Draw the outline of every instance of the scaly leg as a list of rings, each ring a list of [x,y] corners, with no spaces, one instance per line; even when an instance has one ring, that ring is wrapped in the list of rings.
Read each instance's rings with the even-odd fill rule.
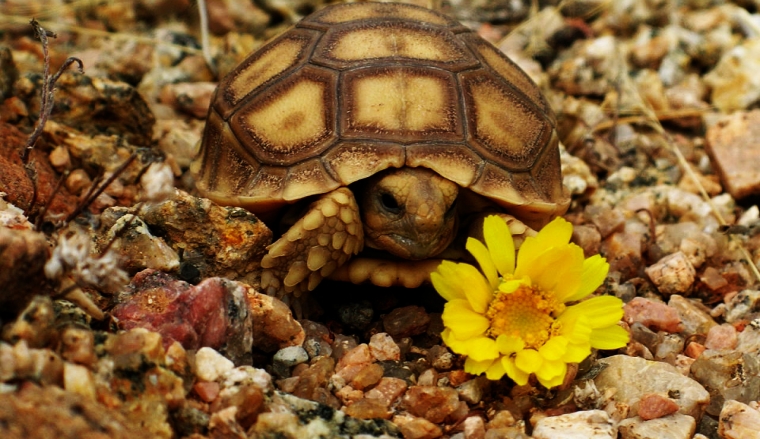
[[[357,203],[353,194],[348,188],[340,188],[324,194],[311,204],[303,217],[298,220],[282,237],[268,247],[268,253],[262,260],[261,288],[268,294],[281,298],[291,294],[297,298],[305,292],[313,290],[321,280],[362,250],[364,243],[364,233]]]

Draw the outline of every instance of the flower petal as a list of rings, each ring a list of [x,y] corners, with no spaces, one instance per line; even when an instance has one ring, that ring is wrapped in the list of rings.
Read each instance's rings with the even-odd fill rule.
[[[502,357],[501,363],[506,373],[516,384],[521,386],[527,384],[528,380],[530,374],[525,372],[521,370],[517,367],[513,358],[504,356],[506,357]]]
[[[449,349],[450,349],[455,353],[462,355],[467,355],[469,346],[469,339],[459,340],[453,333],[450,328],[446,328],[442,331],[441,336],[443,341]]]
[[[504,369],[502,361],[500,359],[494,362],[486,371],[486,377],[490,380],[498,380],[502,378],[506,373],[505,369]]]
[[[551,338],[538,349],[539,354],[547,361],[556,361],[562,358],[565,354],[569,340],[562,336],[555,336]]]
[[[565,309],[563,315],[567,314],[567,317],[585,316],[587,324],[593,329],[607,327],[617,324],[623,316],[623,303],[621,299],[613,296],[598,296],[586,300]]]
[[[561,385],[564,381],[565,376],[567,372],[567,364],[564,362],[558,361],[556,362],[545,362],[541,369],[536,374],[537,379],[545,388],[552,388]]]
[[[573,301],[582,299],[597,289],[605,280],[609,270],[609,265],[605,259],[599,255],[595,255],[588,258],[583,262],[583,271],[581,277],[581,285],[574,294],[567,298],[567,301]]]
[[[526,238],[519,250],[515,272],[518,277],[517,272],[521,266],[530,266],[536,258],[548,249],[569,243],[572,233],[572,225],[561,217],[557,217],[543,228],[536,236]]]
[[[473,310],[481,314],[485,313],[491,301],[493,300],[494,292],[485,278],[474,266],[465,263],[461,263],[456,267],[460,277],[459,281]]]
[[[520,337],[509,336],[502,334],[497,337],[496,341],[497,347],[500,353],[504,355],[510,355],[523,349],[525,345],[524,341]]]
[[[499,272],[503,276],[513,274],[515,267],[515,253],[514,242],[509,228],[504,219],[496,215],[491,215],[485,218],[483,226],[483,232],[486,245],[491,255],[491,258]]]
[[[479,375],[486,371],[489,367],[493,364],[494,360],[476,361],[469,356],[465,361],[464,368],[465,372],[475,375]]]
[[[481,242],[471,237],[467,239],[466,248],[475,258],[492,289],[496,289],[499,283],[499,278],[496,267],[486,246]]]
[[[534,349],[525,349],[516,353],[515,360],[515,364],[517,368],[529,374],[539,370],[543,362],[542,356]]]
[[[468,341],[469,344],[468,349],[468,356],[475,361],[496,360],[499,356],[499,351],[497,348],[496,341],[488,337],[478,337]]]
[[[526,276],[530,278],[534,286],[546,292],[553,292],[556,300],[563,303],[567,302],[567,298],[575,294],[581,285],[581,278],[583,267],[583,250],[575,244],[568,244],[548,249],[532,261],[530,265],[518,265],[515,273],[516,277]]]
[[[489,326],[489,320],[483,315],[472,310],[468,301],[463,299],[457,299],[447,302],[444,306],[444,310],[442,314],[442,319],[445,326],[451,329],[455,336],[461,340],[480,336],[485,333]]]
[[[629,333],[622,327],[615,325],[605,328],[593,329],[590,338],[590,345],[597,349],[608,350],[620,348],[626,346],[629,340]]]
[[[589,343],[581,343],[577,344],[571,343],[567,345],[565,354],[562,359],[563,362],[570,363],[579,363],[586,359],[591,353],[591,347]]]
[[[548,381],[559,377],[563,378],[566,373],[567,369],[567,364],[562,361],[544,361],[540,369],[536,373],[536,377],[541,381]]]
[[[457,299],[465,299],[466,297],[465,293],[458,288],[458,282],[452,282],[449,278],[449,276],[444,274],[446,271],[445,265],[450,264],[454,265],[449,261],[443,261],[436,271],[431,273],[431,282],[438,293],[447,301]]]

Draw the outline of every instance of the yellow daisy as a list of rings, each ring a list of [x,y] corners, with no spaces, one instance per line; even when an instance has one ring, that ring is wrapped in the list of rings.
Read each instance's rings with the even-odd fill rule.
[[[581,300],[597,289],[603,282],[610,268],[606,259],[598,255],[586,259],[581,248],[570,242],[573,225],[561,218],[555,218],[535,236],[526,238],[516,258],[512,236],[504,220],[496,215],[485,218],[483,229],[485,244],[473,238],[468,239],[466,247],[479,264],[480,270],[469,264],[444,261],[431,276],[432,284],[446,301],[442,317],[445,328],[442,334],[443,341],[454,352],[466,356],[465,371],[474,374],[485,373],[489,379],[498,380],[506,374],[519,385],[525,385],[532,373],[547,389],[563,383],[568,363],[577,363],[589,356],[592,349],[615,349],[626,345],[630,336],[618,323],[623,316],[622,301],[614,296],[597,296],[568,307],[567,303]]]

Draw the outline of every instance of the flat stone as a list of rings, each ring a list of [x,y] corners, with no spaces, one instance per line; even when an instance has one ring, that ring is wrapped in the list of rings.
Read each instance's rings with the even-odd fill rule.
[[[710,394],[696,381],[683,375],[673,366],[667,363],[648,361],[641,358],[618,355],[598,360],[607,366],[594,380],[598,389],[603,392],[608,389],[616,391],[611,399],[618,403],[623,403],[631,408],[631,416],[636,416],[638,403],[647,394],[656,393],[669,396],[678,404],[680,413],[699,418],[710,399]]]
[[[719,421],[718,433],[722,439],[755,439],[760,438],[760,411],[750,406],[734,400],[729,400],[725,402],[720,414]]]
[[[618,434],[617,428],[614,422],[605,411],[599,410],[590,410],[543,418],[537,422],[533,432],[533,439],[616,439]]]
[[[707,129],[705,147],[722,181],[723,185],[734,199],[740,199],[751,195],[760,193],[760,175],[757,171],[760,166],[760,150],[756,146],[760,140],[760,111],[755,110],[748,112],[738,112],[724,117],[718,122]],[[754,45],[760,49],[760,40]]]
[[[696,422],[693,417],[686,415],[677,413],[664,417],[646,421],[638,417],[628,418],[620,422],[618,426],[621,439],[691,439],[696,429]]]

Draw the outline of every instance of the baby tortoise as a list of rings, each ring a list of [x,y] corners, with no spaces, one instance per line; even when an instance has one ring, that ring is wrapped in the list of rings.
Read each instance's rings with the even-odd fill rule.
[[[490,211],[505,211],[536,228],[565,211],[570,199],[563,193],[555,118],[543,95],[529,77],[502,53],[463,25],[437,12],[410,5],[383,3],[355,3],[329,6],[309,16],[247,58],[220,82],[210,109],[199,156],[193,166],[199,192],[218,203],[244,207],[268,221],[287,225],[283,235],[271,245],[262,261],[261,286],[270,294],[285,296],[311,290],[366,247],[411,260],[435,262],[425,266],[428,271],[461,231],[467,235],[471,223]],[[429,272],[393,271],[389,279],[378,274],[381,264],[354,259],[349,280],[416,286]]]

